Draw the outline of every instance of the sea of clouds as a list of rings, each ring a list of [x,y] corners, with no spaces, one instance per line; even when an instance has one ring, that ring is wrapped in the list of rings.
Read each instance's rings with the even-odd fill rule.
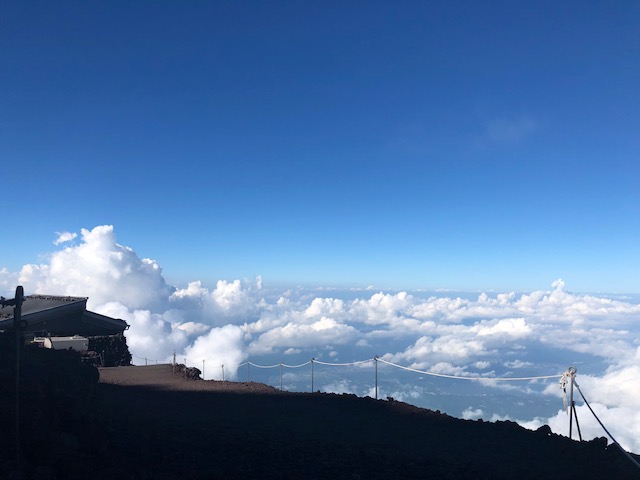
[[[424,383],[426,378],[384,365],[388,381],[377,393],[423,406],[443,405],[446,412],[465,419],[512,419],[531,429],[548,423],[553,431],[567,436],[568,422],[558,381],[502,382],[491,378],[540,376],[562,374],[570,364],[579,367],[576,379],[599,418],[625,448],[640,453],[640,305],[637,298],[611,295],[576,294],[567,290],[562,280],[554,281],[550,289],[526,293],[475,293],[379,291],[375,289],[347,290],[294,288],[284,291],[266,287],[260,277],[252,280],[219,280],[211,287],[197,280],[182,286],[168,285],[157,261],[139,257],[132,248],[117,243],[113,226],[99,226],[76,233],[60,233],[54,243],[57,249],[44,263],[24,265],[18,273],[0,268],[0,290],[10,297],[19,283],[27,294],[37,293],[88,297],[89,310],[128,321],[130,327],[125,334],[136,364],[171,361],[175,352],[180,362],[207,365],[206,379],[241,379],[238,368],[244,361],[295,364],[313,358],[329,363],[350,362],[379,356],[385,361],[430,373],[488,379],[477,382]],[[375,395],[371,382],[363,386],[353,379],[328,374],[319,372],[317,388],[327,392]],[[581,432],[586,440],[605,434],[580,398],[576,396]],[[283,378],[288,389],[294,389],[307,376],[288,369]],[[500,409],[497,399],[516,398],[521,410]],[[526,405],[548,405],[546,412]],[[372,365],[354,367],[363,371]]]

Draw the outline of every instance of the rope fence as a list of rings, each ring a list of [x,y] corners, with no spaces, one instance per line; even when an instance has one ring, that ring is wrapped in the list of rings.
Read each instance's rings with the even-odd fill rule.
[[[334,363],[326,362],[313,358],[300,364],[292,365],[281,363],[266,365],[257,364],[248,360],[238,365],[237,370],[246,367],[246,381],[251,381],[250,367],[264,370],[280,368],[280,385],[282,391],[282,382],[283,368],[296,369],[311,365],[311,392],[314,392],[315,382],[315,364],[330,367],[345,367],[369,364],[373,362],[375,366],[375,397],[377,400],[378,392],[378,363],[380,363],[406,371],[423,375],[434,377],[457,380],[485,382],[532,381],[554,379],[560,379],[561,384],[566,374],[559,373],[555,374],[538,376],[518,377],[474,376],[453,375],[443,374],[401,365],[385,360],[376,355],[374,357],[357,361],[341,363]],[[145,366],[152,362],[159,363],[158,360],[151,360],[145,357],[131,356],[134,358],[145,361]],[[200,361],[188,363],[192,365],[198,365],[202,364],[202,377],[204,380],[205,360]],[[174,351],[172,364],[176,366],[176,355]],[[224,379],[224,365],[220,365],[223,381]],[[184,358],[184,365],[187,366],[187,358]]]

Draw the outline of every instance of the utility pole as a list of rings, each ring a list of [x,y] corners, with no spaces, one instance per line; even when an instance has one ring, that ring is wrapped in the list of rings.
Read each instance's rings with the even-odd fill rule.
[[[13,324],[15,336],[16,366],[15,391],[15,404],[16,452],[16,458],[19,467],[21,462],[20,441],[20,355],[22,347],[22,340],[21,329],[27,324],[21,320],[22,303],[26,300],[24,294],[24,290],[22,286],[17,286],[14,299],[10,300],[0,297],[0,303],[2,307],[9,306],[14,306],[14,320]]]

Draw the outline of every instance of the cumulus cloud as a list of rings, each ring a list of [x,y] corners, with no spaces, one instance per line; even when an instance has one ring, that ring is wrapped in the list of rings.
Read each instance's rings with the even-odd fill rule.
[[[306,347],[313,347],[317,348],[326,345],[341,345],[352,342],[356,336],[357,332],[354,327],[338,322],[334,319],[324,316],[312,323],[304,324],[288,323],[281,327],[276,327],[259,336],[259,338],[250,345],[250,352],[257,354],[271,353],[275,348],[294,346],[305,348]]]
[[[238,367],[246,358],[246,354],[244,346],[244,333],[240,327],[230,324],[224,326],[211,329],[208,333],[197,338],[193,344],[188,347],[185,352],[186,357],[193,362],[197,362],[195,366],[203,370],[200,362],[204,360],[205,379],[212,379],[221,380],[224,368],[225,379],[236,379]]]
[[[322,385],[321,391],[326,393],[345,394],[353,394],[357,393],[357,389],[353,386],[352,386],[348,380],[339,380],[334,382]]]
[[[312,357],[354,361],[378,355],[385,360],[428,372],[478,377],[505,376],[518,369],[518,377],[555,374],[577,358],[599,371],[580,370],[578,381],[605,421],[628,448],[640,451],[637,413],[640,409],[640,350],[637,341],[640,306],[629,299],[572,293],[560,278],[549,288],[523,294],[508,292],[464,297],[451,291],[430,295],[419,292],[350,291],[342,297],[337,289],[315,290],[294,289],[283,291],[265,288],[262,279],[220,279],[210,286],[197,279],[179,287],[167,284],[158,261],[140,257],[132,248],[118,243],[112,225],[82,230],[75,243],[68,233],[58,234],[58,249],[44,262],[24,265],[17,273],[0,266],[0,288],[11,293],[18,281],[30,293],[56,294],[89,297],[90,310],[125,320],[132,326],[125,333],[136,363],[171,360],[175,351],[178,358],[200,368],[205,360],[207,378],[221,378],[223,364],[227,378],[234,378],[236,367],[251,355],[252,361],[268,357],[270,365],[286,359],[289,364],[301,363]],[[554,394],[561,404],[559,386],[536,382],[505,386],[493,380],[482,382],[490,389],[511,395],[518,392],[541,401]],[[407,383],[379,387],[379,393],[419,404],[425,393],[422,387]],[[532,426],[543,420],[566,435],[566,414],[552,411],[521,422]],[[504,412],[488,412],[486,406],[472,405],[464,411],[464,404],[454,413],[473,418],[505,418]],[[340,377],[325,380],[324,389],[339,392],[357,391],[356,384]],[[586,434],[603,435],[593,427],[579,404],[580,421]],[[308,374],[287,373],[287,389],[292,389],[296,378],[308,378]],[[363,393],[376,394],[369,382]]]
[[[484,414],[483,410],[478,408],[476,409],[470,406],[462,412],[461,417],[464,419],[469,420],[473,420],[477,419],[482,418],[483,414]]]
[[[482,322],[473,328],[476,332],[478,336],[498,336],[512,338],[522,338],[532,334],[532,329],[526,322],[524,318],[517,318],[515,319],[504,319],[493,322]]]
[[[27,264],[20,271],[19,282],[32,292],[89,297],[89,307],[113,301],[118,301],[132,308],[159,308],[171,293],[171,289],[164,280],[161,269],[155,261],[150,259],[140,259],[131,248],[116,243],[113,226],[97,226],[91,230],[81,229],[82,242],[76,246],[71,246],[52,254],[48,264]]]
[[[63,243],[69,242],[73,240],[77,237],[77,233],[65,232],[56,232],[57,237],[55,241],[54,240],[54,245],[59,245]]]

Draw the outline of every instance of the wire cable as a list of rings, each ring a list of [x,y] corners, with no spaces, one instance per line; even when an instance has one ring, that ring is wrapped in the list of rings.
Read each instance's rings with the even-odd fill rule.
[[[625,455],[636,467],[640,468],[640,463],[629,454],[616,440],[604,425],[598,417],[586,399],[578,384],[574,380],[574,384],[581,396],[585,403],[600,425],[610,438],[612,441]]]

